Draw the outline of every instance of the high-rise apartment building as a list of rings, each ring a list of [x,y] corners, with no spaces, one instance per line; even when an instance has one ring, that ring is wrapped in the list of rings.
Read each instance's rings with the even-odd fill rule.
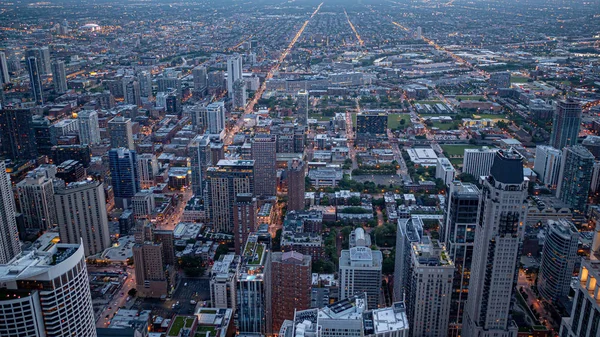
[[[236,306],[236,281],[237,273],[240,262],[240,255],[228,254],[226,255],[221,255],[218,261],[215,261],[211,269],[211,273],[209,285],[210,287],[210,298],[212,307],[217,308],[227,308],[235,310]]]
[[[110,136],[111,148],[118,148],[122,147],[126,148],[130,150],[134,150],[133,132],[132,131],[131,119],[119,116],[114,118],[108,122],[108,129]]]
[[[19,240],[16,219],[16,213],[14,197],[9,176],[6,172],[6,167],[4,161],[0,161],[0,233],[3,233],[0,236],[0,264],[5,264],[21,252],[21,246]]]
[[[50,74],[51,72],[51,63],[49,49],[48,47],[42,47],[40,48],[28,48],[25,52],[25,58],[26,60],[32,57],[36,58],[37,69],[39,70],[40,76]]]
[[[240,254],[246,242],[249,235],[257,230],[257,200],[249,193],[241,193],[236,195],[235,201],[233,206],[234,228],[234,246],[236,254]]]
[[[540,145],[536,147],[536,152],[534,164],[534,171],[538,174],[538,178],[547,186],[552,189],[556,189],[558,183],[561,165],[562,151],[549,146]]]
[[[359,134],[369,134],[373,135],[380,134],[386,134],[388,116],[384,113],[379,113],[371,112],[369,113],[361,113],[357,114],[356,124],[356,132]]]
[[[309,94],[307,90],[300,90],[297,94],[297,113],[300,124],[307,125],[308,121],[309,107]]]
[[[396,249],[394,275],[394,280],[403,280],[399,282],[394,282],[394,300],[397,301],[404,300],[407,290],[404,280],[408,280],[410,276],[411,253],[412,243],[420,243],[423,236],[423,223],[420,217],[416,216],[412,216],[411,218],[402,218],[398,219],[396,241]]]
[[[156,155],[151,153],[145,153],[136,155],[137,161],[138,173],[140,184],[141,189],[145,189],[155,185],[155,179],[158,174],[158,161]]]
[[[170,77],[165,77],[161,78],[157,79],[158,92],[170,92],[174,90],[176,95],[179,97],[181,97],[183,93],[182,86],[182,82],[180,78]]]
[[[173,235],[172,231],[162,231],[158,236],[152,224],[147,222],[138,224],[136,236],[136,242],[132,249],[135,263],[136,288],[140,297],[153,298],[159,298],[167,296],[174,290],[176,282],[176,273],[174,264],[175,260],[174,256]]]
[[[562,298],[567,296],[571,288],[571,283],[574,270],[576,263],[580,258],[577,254],[579,238],[579,232],[571,221],[564,219],[559,219],[558,221],[548,220],[546,228],[546,237],[542,252],[542,258],[539,270],[538,281],[538,290],[541,296],[547,300],[553,302],[557,302]]]
[[[227,61],[227,87],[229,98],[233,99],[234,91],[234,83],[238,80],[242,79],[242,71],[243,67],[242,62],[242,56],[238,55],[232,55]]]
[[[139,82],[135,80],[128,82],[125,86],[124,93],[125,99],[125,103],[133,105],[140,106],[142,105],[141,97],[141,91]]]
[[[207,71],[206,67],[202,66],[198,66],[192,70],[193,79],[194,83],[194,91],[198,92],[198,93],[202,92],[207,89],[208,85]]]
[[[36,159],[37,155],[37,151],[35,134],[33,126],[32,113],[32,109],[14,109],[9,108],[0,110],[0,137],[2,146],[0,148],[0,156],[16,161]]]
[[[288,194],[288,198],[287,211],[297,211],[305,209],[305,168],[304,163],[300,160],[288,161],[287,176]]]
[[[52,227],[56,224],[56,212],[54,196],[54,185],[52,172],[44,168],[37,168],[27,174],[26,178],[17,184],[17,191],[20,207],[26,229],[34,229],[45,230]]]
[[[191,184],[192,190],[196,197],[203,196],[207,178],[206,174],[208,166],[212,166],[212,159],[210,147],[211,142],[209,136],[205,135],[197,135],[190,143],[188,147],[189,154],[191,165]]]
[[[366,246],[358,245],[347,250],[342,250],[339,262],[339,298],[342,300],[358,294],[367,293],[368,308],[378,308],[380,303],[381,289],[381,281],[382,277],[381,272],[383,259],[381,251],[372,249]],[[358,228],[353,232],[357,242],[360,242],[360,238],[364,237],[365,233],[362,228]]]
[[[292,317],[296,310],[305,310],[311,307],[311,289],[312,284],[311,261],[311,257],[294,251],[288,252],[274,252],[270,254],[269,265],[266,276],[269,295],[268,298],[269,302],[267,311],[271,313],[267,320],[267,332],[278,333],[285,319]]]
[[[270,254],[268,244],[259,241],[259,234],[255,233],[249,236],[241,258],[241,263],[237,271],[236,280],[236,299],[237,329],[240,334],[266,334],[269,329],[267,326],[267,317],[272,314],[267,311],[267,285],[265,279],[266,269],[270,266],[267,263]]]
[[[406,303],[408,318],[411,329],[411,337],[426,337],[447,336],[451,301],[452,283],[454,272],[454,264],[449,258],[444,246],[437,240],[433,240],[428,236],[424,236],[420,242],[411,243],[410,264],[407,265],[409,278],[404,280],[406,287]]]
[[[255,162],[254,169],[255,173],[254,178],[254,194],[257,196],[277,196],[277,181],[276,158],[276,138],[274,135],[264,134],[256,134],[252,141],[252,158]]]
[[[446,186],[450,186],[454,179],[456,174],[456,171],[453,166],[449,159],[443,157],[439,157],[437,161],[435,173],[435,178],[443,181]]]
[[[0,336],[34,337],[47,336],[96,336],[95,319],[82,241],[74,244],[58,243],[57,233],[48,232],[40,237],[32,246],[32,250],[24,252],[8,263],[0,264],[0,284],[2,284],[2,295],[0,299]]]
[[[527,211],[525,203],[528,193],[528,181],[523,174],[523,157],[514,150],[501,150],[496,153],[490,173],[483,182],[480,205],[481,209],[476,231],[468,299],[463,321],[462,336],[471,337],[504,337],[515,336],[518,329],[510,315],[517,274],[518,263],[520,256]]]
[[[585,147],[578,145],[566,147],[563,150],[560,173],[556,193],[556,197],[566,203],[576,211],[581,213],[585,212],[593,174],[595,159],[593,155]]]
[[[101,142],[98,115],[95,110],[84,110],[77,114],[77,119],[79,123],[79,133],[80,143],[83,145],[96,145]]]
[[[447,199],[447,206],[445,210],[444,223],[442,234],[450,260],[454,262],[455,268],[455,272],[453,280],[453,291],[451,297],[450,318],[449,320],[450,324],[449,329],[453,332],[451,336],[457,336],[461,328],[464,311],[468,296],[468,289],[471,272],[471,268],[476,229],[478,221],[480,192],[476,185],[455,181],[451,183]]]
[[[482,176],[488,176],[497,151],[497,149],[491,149],[487,147],[483,147],[480,149],[464,149],[463,170],[462,168],[463,173],[467,173],[473,175],[477,180]]]
[[[246,105],[247,96],[246,83],[242,77],[233,83],[233,92],[232,105],[234,109],[239,110],[243,110]]]
[[[44,104],[43,93],[43,89],[39,67],[37,59],[34,57],[30,57],[26,59],[27,68],[29,75],[29,79],[33,97],[36,104],[40,105]]]
[[[66,93],[68,89],[67,83],[67,79],[65,69],[65,65],[63,61],[56,61],[52,63],[52,70],[53,82],[54,88],[56,93],[61,94]]]
[[[235,201],[236,196],[241,193],[246,193],[254,195],[254,160],[227,160],[223,159],[218,162],[216,166],[207,168],[207,187],[210,212],[213,224],[213,228],[218,232],[225,232],[229,233],[233,232],[234,226],[234,215],[232,211]]]
[[[5,52],[0,52],[0,87],[2,84],[6,84],[10,83],[10,78],[7,61]]]
[[[150,72],[146,71],[141,71],[137,76],[139,84],[140,94],[141,98],[146,99],[147,99],[151,98],[153,94],[152,87],[152,76]]]
[[[111,173],[111,183],[113,188],[115,201],[115,206],[119,208],[125,209],[129,208],[131,200],[140,189],[140,184],[138,170],[138,164],[136,152],[123,148],[119,148],[117,149],[112,149],[108,152],[110,173]]]
[[[57,219],[61,242],[73,244],[81,242],[85,249],[85,256],[94,255],[100,253],[111,245],[107,214],[105,194],[102,183],[98,181],[83,181],[81,182],[74,182],[64,187],[55,190],[55,200]]]
[[[206,132],[210,134],[220,134],[224,130],[225,126],[225,111],[224,102],[220,101],[209,104],[203,109],[202,114],[206,116],[203,120],[205,120]]]
[[[582,112],[581,105],[577,102],[571,99],[564,100],[558,100],[553,118],[552,131],[549,145],[557,149],[563,149],[564,147],[576,145],[578,137],[581,120],[581,114]]]

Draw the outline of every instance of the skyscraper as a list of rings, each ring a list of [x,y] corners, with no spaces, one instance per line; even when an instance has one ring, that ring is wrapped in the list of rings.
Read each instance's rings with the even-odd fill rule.
[[[37,150],[33,125],[32,114],[32,109],[13,109],[9,108],[0,110],[0,137],[2,146],[0,148],[0,156],[10,159],[14,161],[35,159],[37,156]]]
[[[36,104],[40,105],[44,104],[43,95],[43,90],[40,72],[38,67],[39,67],[36,57],[30,57],[26,60],[29,76],[30,84],[32,92],[32,95]]]
[[[40,48],[30,48],[25,51],[25,58],[26,60],[32,57],[36,57],[37,68],[39,71],[40,76],[50,74],[51,72],[51,63],[49,49],[48,47],[42,47]]]
[[[232,105],[234,109],[239,110],[244,109],[244,108],[246,104],[247,97],[246,84],[242,77],[233,83],[233,92]]]
[[[141,223],[137,229],[136,238],[136,242],[132,249],[135,263],[136,288],[140,297],[155,298],[160,298],[168,295],[174,290],[176,278],[176,274],[173,263],[169,264],[168,257],[174,260],[174,256],[173,246],[160,241],[157,237],[153,224],[148,223]],[[172,231],[162,231],[164,237],[172,237]]]
[[[65,69],[65,65],[63,61],[56,61],[52,63],[52,68],[53,82],[54,88],[56,93],[61,94],[65,93],[68,89]]]
[[[311,308],[311,288],[312,284],[311,263],[311,257],[294,251],[288,252],[274,252],[270,254],[266,276],[268,295],[267,312],[272,313],[267,319],[267,333],[269,328],[272,333],[278,333],[285,319],[293,317],[295,310],[305,310]]]
[[[514,150],[500,150],[495,156],[490,172],[483,183],[480,205],[481,210],[476,231],[468,299],[463,321],[462,336],[471,337],[475,336],[484,337],[504,337],[515,336],[518,329],[510,315],[516,280],[522,240],[527,209],[525,202],[527,195],[528,180],[523,177],[523,157]]]
[[[19,241],[17,225],[15,216],[16,216],[14,197],[9,176],[6,172],[6,169],[4,161],[0,160],[0,233],[3,233],[0,236],[0,264],[5,264],[21,252],[21,246]]]
[[[225,126],[225,111],[224,102],[221,101],[212,103],[205,107],[206,117],[205,122],[207,133],[212,134],[220,134],[224,130]]]
[[[233,99],[234,89],[234,84],[237,80],[242,79],[242,56],[238,55],[232,55],[227,61],[227,86],[228,94],[229,98]]]
[[[140,182],[141,188],[144,189],[155,185],[155,178],[158,174],[158,163],[156,155],[151,153],[145,153],[137,155],[137,161],[138,171]]]
[[[207,168],[207,185],[208,197],[210,208],[210,215],[212,219],[214,229],[218,232],[225,232],[229,233],[233,232],[234,226],[234,215],[232,211],[235,201],[236,196],[241,193],[245,193],[254,195],[254,160],[227,160],[223,159],[218,162],[216,166]]]
[[[240,262],[240,256],[235,254],[228,254],[226,255],[221,255],[218,261],[215,261],[211,269],[210,288],[210,298],[212,307],[217,308],[229,308],[235,310],[236,306],[236,282],[237,272]]]
[[[189,154],[191,165],[191,184],[193,193],[198,197],[203,196],[205,186],[207,181],[206,172],[208,167],[212,165],[210,145],[210,138],[206,135],[197,135],[190,143],[188,147]]]
[[[82,242],[85,249],[85,256],[94,255],[100,253],[110,246],[110,235],[109,231],[104,188],[101,182],[97,181],[83,181],[81,182],[73,182],[63,188],[55,189],[55,201],[57,216],[57,220],[61,242],[73,244],[73,243]]]
[[[111,182],[114,192],[115,206],[119,208],[125,209],[129,208],[131,200],[140,189],[136,152],[123,148],[119,148],[117,149],[112,149],[108,152],[110,173],[111,173]]]
[[[551,302],[558,301],[569,294],[572,277],[576,263],[580,258],[577,254],[579,238],[579,233],[576,227],[568,220],[562,218],[557,221],[549,220],[546,227],[546,233],[547,233],[542,252],[542,258],[539,270],[538,281],[538,290],[542,297]]]
[[[367,293],[368,308],[378,308],[380,303],[381,283],[382,276],[381,274],[383,257],[381,251],[377,250],[373,250],[365,245],[360,244],[347,250],[342,250],[339,262],[339,295],[340,301],[358,294]],[[364,242],[365,231],[360,227],[354,230],[354,236],[357,242]]]
[[[142,105],[141,98],[141,94],[140,85],[138,81],[134,80],[129,82],[125,85],[125,102],[128,104],[137,105],[135,106],[140,106]]]
[[[100,135],[100,130],[99,126],[98,115],[95,110],[84,110],[78,113],[77,119],[79,123],[79,133],[80,143],[83,145],[95,145],[99,144],[101,140]]]
[[[410,264],[407,264],[409,278],[405,280],[406,286],[406,302],[408,318],[412,337],[437,336],[447,336],[451,301],[452,285],[454,270],[454,264],[448,257],[445,247],[437,240],[433,240],[428,236],[424,236],[421,241],[412,243],[410,253]]]
[[[6,84],[10,83],[10,79],[8,67],[7,62],[6,55],[4,52],[0,52],[0,87],[2,84]]]
[[[555,196],[573,208],[576,212],[585,212],[592,179],[595,158],[586,148],[580,145],[565,147],[563,150],[561,166],[558,184]]]
[[[118,148],[122,147],[126,148],[130,150],[134,150],[134,146],[132,130],[131,119],[119,116],[114,118],[108,122],[108,128],[110,136],[111,148]]]
[[[549,145],[557,149],[562,149],[567,146],[572,146],[577,144],[578,135],[581,121],[581,107],[579,103],[571,99],[564,100],[561,100],[557,102],[556,108],[553,119],[552,132]]]
[[[145,99],[147,99],[151,98],[153,93],[152,90],[152,77],[150,73],[146,71],[141,71],[143,72],[138,73],[137,77],[138,79],[140,92],[140,96]]]
[[[233,207],[234,227],[234,246],[236,254],[241,254],[241,251],[245,244],[250,233],[256,232],[258,226],[257,221],[257,200],[249,193],[240,193],[236,195]]]
[[[534,170],[538,175],[539,179],[547,186],[550,188],[555,189],[558,183],[561,165],[562,151],[549,146],[540,145],[536,147],[536,152],[534,164]]]
[[[308,91],[304,90],[300,90],[297,94],[297,114],[300,121],[300,124],[307,125],[309,109],[309,96]]]
[[[478,221],[480,192],[476,185],[454,181],[450,185],[445,213],[445,219],[442,236],[446,246],[450,260],[454,261],[455,269],[453,284],[452,301],[450,309],[450,328],[452,332],[457,331],[451,335],[458,335],[463,321],[464,310],[468,295],[468,289],[471,272],[471,268],[476,229]]]
[[[252,158],[255,162],[254,169],[254,186],[255,184],[254,193],[257,196],[277,196],[276,147],[276,138],[274,135],[264,134],[256,134],[252,141]]]
[[[304,163],[300,160],[288,161],[287,177],[288,191],[288,200],[287,209],[288,211],[301,210],[305,209],[305,168]]]
[[[248,239],[243,251],[242,260],[236,275],[236,299],[237,329],[241,334],[245,333],[252,334],[265,334],[269,328],[267,326],[267,317],[270,313],[267,312],[267,286],[265,280],[265,269],[270,265],[266,263],[269,259],[268,255],[270,254],[268,245],[259,241],[259,234],[253,233]]]
[[[202,66],[198,66],[192,70],[193,79],[194,83],[194,91],[200,93],[206,90],[208,86],[207,70],[206,67]]]
[[[463,169],[463,173],[467,173],[473,175],[477,180],[482,176],[488,176],[494,160],[497,149],[490,149],[487,147],[483,147],[480,149],[464,149]]]
[[[49,232],[40,237],[32,246],[32,250],[24,252],[8,264],[0,265],[0,282],[3,286],[0,304],[0,336],[34,337],[45,336],[96,336],[95,320],[83,246],[80,238],[76,244],[58,243],[58,234]]]
[[[27,174],[26,178],[17,184],[17,191],[19,198],[19,202],[21,211],[26,228],[33,229],[45,230],[56,224],[56,212],[54,196],[54,190],[53,175],[46,168],[37,168]]]
[[[420,242],[423,235],[423,222],[418,216],[413,216],[407,219],[403,218],[398,219],[396,241],[396,249],[394,275],[394,280],[402,280],[399,282],[394,282],[394,301],[404,300],[407,291],[406,286],[407,286],[406,281],[410,280],[410,270],[412,243],[416,243]]]

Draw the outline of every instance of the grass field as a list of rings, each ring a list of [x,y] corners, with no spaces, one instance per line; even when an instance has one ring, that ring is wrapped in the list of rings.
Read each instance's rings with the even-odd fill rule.
[[[449,156],[463,156],[464,154],[464,150],[467,149],[476,149],[480,148],[479,146],[471,145],[441,145],[441,147],[444,151],[448,153]]]
[[[463,165],[463,158],[450,158],[449,160],[453,166],[458,167]]]
[[[410,116],[410,114],[389,114],[388,117],[388,128],[390,129],[394,129],[398,128],[399,125],[400,127],[400,121],[403,120],[405,121],[404,127],[407,127],[411,125]]]
[[[481,117],[479,118],[486,119],[506,119],[506,118],[505,114],[473,114],[479,116]]]
[[[512,76],[511,79],[511,83],[525,83],[527,82],[529,78],[521,76]]]

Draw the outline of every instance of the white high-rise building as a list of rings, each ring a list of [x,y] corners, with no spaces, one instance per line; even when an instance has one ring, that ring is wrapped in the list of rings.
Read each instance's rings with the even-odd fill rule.
[[[534,170],[538,175],[539,179],[548,187],[554,189],[557,187],[560,172],[561,164],[562,151],[561,151],[550,146],[541,145],[536,147],[536,152],[534,164]]]
[[[422,27],[418,26],[416,32],[416,39],[422,39]]]
[[[0,52],[0,85],[10,83],[10,79],[7,62],[6,55],[4,52]]]
[[[476,231],[468,299],[463,320],[462,337],[511,337],[516,336],[518,328],[510,315],[517,274],[518,262],[520,257],[522,240],[526,221],[527,207],[525,201],[528,195],[528,181],[523,174],[523,157],[513,150],[499,150],[495,156],[489,175],[485,178],[481,192],[481,213]]]
[[[84,246],[86,256],[94,255],[100,253],[110,246],[110,235],[108,224],[105,195],[102,183],[98,181],[83,181],[71,183],[64,188],[55,190],[55,201],[57,213],[57,221],[59,229],[61,241],[65,243],[75,243],[82,242]]]
[[[455,177],[456,173],[455,169],[451,163],[448,159],[440,156],[437,160],[435,178],[443,180],[445,185],[448,186],[452,183]]]
[[[99,124],[97,111],[93,110],[83,110],[78,114],[77,119],[79,123],[79,131],[80,143],[83,145],[98,145],[101,141]]]
[[[152,97],[152,76],[149,72],[145,71],[141,71],[137,76],[139,84],[140,94],[142,100],[148,99]]]
[[[227,86],[228,94],[229,98],[233,99],[234,91],[234,83],[238,80],[242,79],[242,71],[243,67],[242,60],[242,56],[238,55],[234,55],[227,60]]]
[[[212,134],[220,134],[224,130],[225,126],[225,111],[224,102],[220,101],[221,102],[215,102],[210,104],[204,108],[206,112],[206,119],[207,133]]]
[[[62,336],[77,336],[96,337],[95,320],[83,246],[81,242],[74,244],[58,243],[58,233],[48,232],[33,243],[32,250],[24,252],[7,263],[0,265],[0,282],[2,294],[0,301],[0,336],[39,337]]]
[[[136,156],[138,168],[138,174],[140,181],[141,188],[144,189],[155,185],[155,178],[158,174],[158,163],[156,155],[149,153],[145,153],[143,154],[139,154]]]
[[[428,236],[424,236],[420,242],[411,244],[411,251],[409,270],[406,291],[406,304],[412,337],[439,336],[447,336],[451,302],[452,284],[455,268],[453,261],[449,258],[445,248],[438,240],[433,240]]]
[[[412,243],[416,243],[420,242],[423,235],[423,223],[420,217],[414,215],[408,219],[402,218],[398,220],[397,225],[396,248],[394,275],[395,280],[408,280],[410,274],[411,252]],[[398,282],[394,282],[394,301],[404,301],[406,290],[406,283],[403,281]]]
[[[377,250],[373,251],[370,247],[358,245],[347,250],[342,250],[339,262],[339,299],[342,300],[363,293],[367,293],[368,305],[369,308],[376,308],[380,305],[381,282],[382,274],[381,276],[383,258],[381,251]],[[362,228],[357,228],[354,232],[355,242],[367,242],[364,239],[365,233]]]
[[[462,168],[463,173],[467,173],[473,175],[477,180],[482,176],[488,176],[494,160],[495,155],[498,150],[496,149],[490,149],[487,147],[483,147],[480,149],[464,149],[463,170]]]
[[[211,270],[210,287],[210,297],[212,308],[228,308],[235,311],[236,301],[236,275],[240,260],[239,255],[230,254],[222,255],[218,261],[215,261]]]
[[[9,176],[6,172],[5,164],[3,160],[0,160],[0,243],[0,264],[5,264],[21,252],[21,246],[19,241],[18,232],[16,221],[16,214],[14,197]]]
[[[21,211],[26,228],[44,230],[48,229],[56,224],[56,212],[54,198],[54,188],[53,175],[47,170],[43,168],[37,168],[27,174],[26,178],[17,184],[17,191],[19,198],[19,202]]]

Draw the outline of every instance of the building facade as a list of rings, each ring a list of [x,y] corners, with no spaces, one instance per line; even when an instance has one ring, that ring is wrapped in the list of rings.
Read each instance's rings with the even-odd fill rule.
[[[16,161],[36,159],[37,155],[37,149],[32,116],[33,114],[31,109],[8,109],[0,109],[0,137],[2,146],[0,148],[0,156]]]
[[[115,206],[119,208],[128,209],[132,199],[140,189],[140,183],[138,169],[138,164],[136,152],[123,148],[119,148],[117,149],[112,149],[108,152],[110,173],[111,173],[111,184],[113,188],[115,201]]]
[[[594,168],[595,158],[585,147],[578,145],[566,147],[563,150],[561,166],[558,184],[555,196],[573,208],[575,212],[583,213],[586,209],[588,200],[588,195],[590,190]]]
[[[552,131],[549,145],[557,149],[563,149],[564,147],[576,145],[581,122],[581,107],[579,103],[571,99],[564,100],[558,100],[553,118]]]
[[[131,119],[119,116],[114,118],[108,122],[108,128],[110,136],[111,148],[126,148],[130,150],[134,150],[134,146],[133,135],[132,130]]]
[[[17,193],[19,197],[19,202],[21,211],[26,228],[33,229],[45,230],[52,227],[56,224],[56,211],[54,197],[54,183],[51,175],[46,169],[38,168],[28,173],[25,179],[17,184]]]
[[[486,147],[482,147],[481,149],[464,149],[463,170],[462,168],[463,173],[467,173],[473,175],[477,180],[482,176],[488,176],[494,160],[497,149],[490,149]]]
[[[254,136],[252,143],[252,158],[255,163],[254,170],[255,172],[254,177],[255,183],[254,194],[257,196],[263,196],[268,197],[277,195],[277,180],[276,157],[276,138],[274,135],[262,134],[258,134]]]
[[[0,235],[0,264],[5,264],[21,252],[21,245],[19,240],[18,231],[16,220],[16,213],[14,196],[9,175],[6,172],[5,161],[0,161],[0,231],[3,235]]]

